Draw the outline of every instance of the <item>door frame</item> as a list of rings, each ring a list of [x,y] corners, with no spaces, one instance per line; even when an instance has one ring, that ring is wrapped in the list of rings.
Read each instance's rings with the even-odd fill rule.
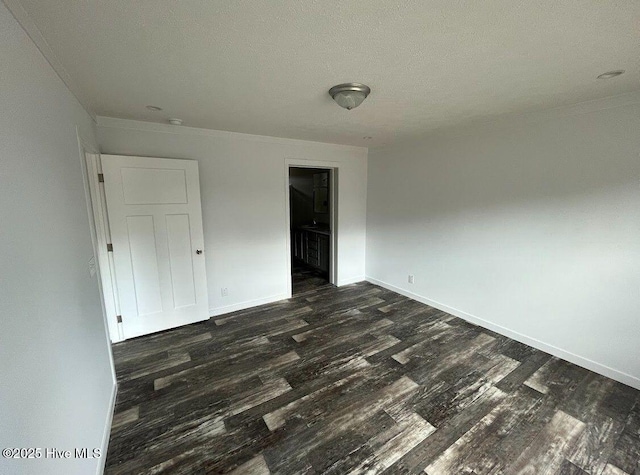
[[[113,344],[125,340],[122,324],[117,321],[120,314],[118,294],[112,253],[107,250],[107,244],[111,243],[104,184],[99,178],[102,172],[102,164],[100,152],[84,150],[83,157],[83,167],[87,181],[96,238],[96,266],[100,284],[101,295],[110,339]]]
[[[291,245],[291,233],[289,175],[290,168],[316,168],[329,170],[330,176],[330,188],[329,199],[331,231],[329,269],[329,281],[332,285],[337,286],[338,278],[338,226],[339,170],[340,166],[338,162],[296,158],[286,158],[284,170],[285,178],[285,198],[286,262],[288,263],[287,272],[287,292],[288,298],[292,298],[292,279],[291,270],[292,266]]]
[[[94,201],[92,194],[92,179],[98,180],[97,174],[92,174],[91,161],[88,157],[97,157],[99,162],[99,149],[93,145],[94,142],[86,139],[76,125],[76,132],[82,180],[87,210],[87,215],[95,262],[95,273],[92,277],[96,277],[100,296],[105,334],[105,342],[109,358],[112,386],[110,400],[103,431],[101,447],[102,453],[106,455],[109,442],[118,389],[116,371],[111,342],[111,328],[104,297],[103,276],[106,270],[100,266],[99,251],[100,234],[96,220]],[[103,456],[96,470],[97,475],[103,475],[106,461]]]

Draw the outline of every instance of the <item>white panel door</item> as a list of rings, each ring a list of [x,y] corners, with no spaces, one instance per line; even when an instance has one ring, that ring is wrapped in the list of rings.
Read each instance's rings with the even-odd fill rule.
[[[117,286],[124,336],[130,338],[204,320],[209,319],[205,264],[203,250],[203,230],[197,161],[158,158],[102,155],[102,164]]]

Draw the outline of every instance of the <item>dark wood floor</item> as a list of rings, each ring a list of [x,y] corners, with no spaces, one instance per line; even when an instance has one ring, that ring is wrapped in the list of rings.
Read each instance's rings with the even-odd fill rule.
[[[640,475],[640,392],[624,385],[371,284],[362,283],[336,289],[312,274],[297,274],[294,279],[295,298],[114,345],[119,391],[107,461],[108,474],[168,473],[177,474],[216,473],[256,474],[367,473],[403,474],[408,473],[487,475],[491,474],[619,474]]]

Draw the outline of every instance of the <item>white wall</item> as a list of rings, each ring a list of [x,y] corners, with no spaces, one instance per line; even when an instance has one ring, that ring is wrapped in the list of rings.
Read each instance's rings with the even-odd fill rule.
[[[95,143],[93,123],[5,7],[0,3],[0,184],[0,378],[0,447],[34,447],[72,450],[76,447],[101,448],[112,408],[111,401],[115,388],[96,277],[89,276],[88,263],[93,254],[76,129],[78,125],[85,140]],[[52,460],[43,458],[36,460],[10,460],[0,457],[0,473],[7,474],[86,474],[95,473],[104,460]]]
[[[515,338],[640,388],[640,93],[591,102],[567,108],[519,116],[434,133],[417,141],[369,151],[367,234],[367,275],[370,279]],[[415,284],[408,284],[408,274],[415,274]]]
[[[290,273],[289,258],[286,247],[286,238],[289,232],[286,222],[285,192],[288,182],[284,160],[297,159],[332,162],[339,168],[338,241],[338,285],[364,280],[365,252],[367,149],[362,148],[275,138],[100,117],[98,121],[98,136],[102,153],[195,159],[199,161],[210,312],[215,315],[288,297],[290,290],[287,277]],[[222,287],[228,288],[228,296],[221,297]]]

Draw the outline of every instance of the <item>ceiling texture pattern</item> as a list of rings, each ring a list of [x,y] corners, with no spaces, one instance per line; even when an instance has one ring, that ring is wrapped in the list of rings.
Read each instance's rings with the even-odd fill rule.
[[[628,92],[640,89],[640,0],[482,0],[357,0],[348,2],[333,0],[134,0],[18,0],[74,84],[86,107],[98,115],[161,122],[170,117],[182,118],[186,126],[362,146],[383,145],[437,128],[485,117],[550,108]],[[371,87],[371,94],[358,109],[347,111],[334,103],[327,91],[331,86],[345,82],[361,82]],[[626,74],[611,80],[596,80],[597,75],[613,69],[626,69]],[[161,106],[162,112],[147,111],[146,105]]]

